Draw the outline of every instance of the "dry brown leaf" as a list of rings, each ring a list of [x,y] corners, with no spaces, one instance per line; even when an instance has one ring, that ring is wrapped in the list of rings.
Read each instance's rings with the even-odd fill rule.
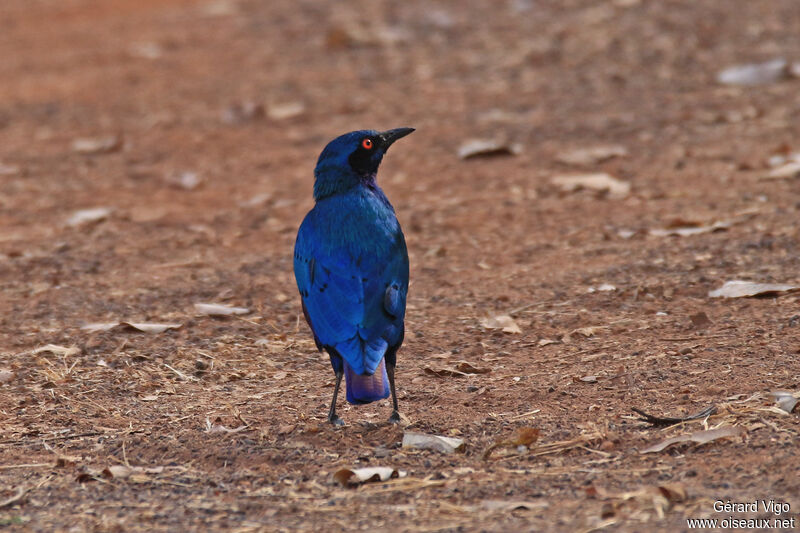
[[[476,367],[465,361],[459,361],[454,369],[450,368],[435,369],[430,367],[425,367],[424,372],[441,377],[462,377],[474,374],[483,374],[490,373],[492,369],[486,368],[482,368]]]
[[[491,368],[482,368],[476,367],[469,363],[465,361],[459,361],[456,365],[455,369],[466,374],[486,374],[491,372]]]
[[[481,507],[490,511],[499,511],[508,512],[516,510],[540,510],[548,507],[549,503],[545,501],[515,501],[493,500],[483,500],[481,503]]]
[[[488,317],[481,320],[481,325],[488,329],[501,329],[504,333],[517,334],[523,333],[515,320],[510,315],[499,315],[492,317]]]
[[[0,509],[13,505],[23,500],[24,497],[28,490],[22,487],[19,487],[14,495],[7,499],[0,502]]]
[[[721,288],[709,292],[709,297],[714,298],[720,297],[729,298],[751,297],[756,296],[773,295],[777,296],[783,293],[799,290],[800,286],[787,284],[772,284],[758,283],[740,280],[732,280],[725,282]]]
[[[725,221],[717,221],[711,224],[703,225],[699,223],[692,222],[688,222],[678,225],[671,224],[668,228],[657,228],[649,230],[650,235],[661,237],[666,236],[678,236],[685,237],[725,230],[729,229],[735,222],[727,220]]]
[[[447,454],[464,451],[465,443],[463,439],[450,437],[411,432],[407,432],[403,434],[402,445],[403,448],[422,449],[428,449],[437,451]]]
[[[778,408],[788,414],[793,412],[798,403],[798,398],[800,398],[800,392],[796,393],[793,393],[789,391],[781,390],[770,392],[770,394],[777,404]]]
[[[401,478],[406,477],[407,472],[388,467],[373,467],[369,468],[351,469],[347,468],[341,469],[333,474],[333,479],[341,485],[345,487],[353,487],[367,482],[384,481],[395,478]]]
[[[198,173],[191,171],[182,171],[168,176],[166,182],[175,187],[189,191],[197,189],[202,184],[203,180]]]
[[[4,369],[0,370],[0,384],[4,384],[9,382],[14,378],[15,374],[13,371],[12,371]]]
[[[691,442],[703,444],[722,438],[739,436],[745,432],[743,428],[736,426],[725,426],[719,428],[695,432],[690,434],[676,436],[650,446],[640,451],[641,454],[659,452],[665,449],[672,444]]]
[[[85,325],[80,329],[94,333],[108,331],[118,327],[128,328],[148,333],[161,333],[169,329],[179,329],[183,324],[138,323],[126,322],[112,322],[110,323],[93,323]]]
[[[206,427],[205,432],[210,434],[223,433],[227,434],[236,433],[249,429],[249,426],[247,424],[234,428],[229,428],[219,423],[221,419],[217,418],[213,423],[206,417]]]
[[[789,72],[787,60],[779,58],[766,62],[732,66],[721,71],[717,76],[717,81],[722,84],[730,85],[753,86],[772,83],[788,77]]]
[[[244,101],[235,103],[228,106],[222,113],[221,119],[223,123],[231,125],[237,125],[256,120],[261,119],[265,116],[265,110],[263,104],[251,101]]]
[[[709,318],[704,312],[700,312],[689,316],[692,324],[695,328],[702,328],[707,327],[713,324],[713,323]]]
[[[621,493],[611,493],[600,487],[589,487],[586,494],[591,497],[609,501],[608,507],[603,510],[603,516],[614,516],[618,509],[626,505],[635,505],[641,508],[654,510],[659,517],[663,518],[666,512],[676,504],[687,500],[687,492],[685,487],[677,482],[656,486],[649,486],[633,491]]]
[[[296,117],[301,115],[305,112],[306,108],[304,103],[297,101],[292,102],[288,102],[270,105],[267,112],[268,117],[273,120],[284,120]]]
[[[10,176],[19,174],[21,171],[20,167],[14,165],[10,165],[4,164],[0,162],[0,176]]]
[[[211,316],[219,316],[240,315],[250,313],[250,310],[247,308],[230,306],[221,304],[197,303],[194,306],[196,311],[201,314]]]
[[[510,144],[504,141],[487,139],[473,139],[463,143],[458,150],[458,157],[461,159],[514,155],[521,153],[521,146],[517,144]]]
[[[138,482],[150,481],[146,474],[158,474],[164,471],[164,466],[152,467],[142,467],[122,465],[113,465],[105,468],[102,472],[103,476],[110,479],[122,479],[131,478],[131,481]]]
[[[107,207],[100,207],[96,208],[92,208],[75,211],[66,222],[69,227],[78,227],[83,225],[102,221],[109,217],[112,212],[112,209]]]
[[[627,150],[624,146],[618,145],[609,145],[605,146],[599,146],[572,150],[560,153],[556,156],[556,160],[564,164],[589,166],[617,157],[622,157],[628,154]]]
[[[119,150],[122,146],[122,139],[118,136],[106,136],[108,137],[86,138],[75,139],[72,144],[72,150],[78,153],[91,155],[92,154],[97,154],[110,153]]]
[[[800,176],[800,161],[793,161],[787,163],[772,170],[761,178],[762,180],[785,179],[792,179]]]
[[[493,444],[484,452],[483,457],[484,460],[488,459],[494,450],[501,447],[508,447],[515,448],[519,446],[523,446],[530,447],[531,444],[535,443],[538,438],[540,432],[538,428],[528,427],[520,427],[517,431],[513,439],[501,440],[497,441]]]
[[[558,175],[551,178],[551,182],[565,192],[574,192],[583,189],[587,189],[607,193],[609,197],[617,199],[626,197],[630,192],[631,187],[629,183],[615,178],[606,173],[594,173],[590,174],[566,175]]]
[[[34,349],[31,353],[35,355],[44,352],[48,352],[65,357],[67,357],[78,354],[79,354],[81,350],[74,345],[68,348],[63,346],[50,344]]]

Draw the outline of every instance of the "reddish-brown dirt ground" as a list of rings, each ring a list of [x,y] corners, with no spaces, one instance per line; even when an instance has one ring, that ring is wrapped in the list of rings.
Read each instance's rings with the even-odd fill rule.
[[[590,0],[394,2],[119,0],[3,0],[0,17],[0,525],[12,530],[127,531],[231,530],[512,531],[687,531],[687,518],[774,518],[770,512],[714,512],[714,500],[787,502],[789,519],[800,513],[800,415],[777,410],[770,391],[800,391],[800,300],[796,294],[730,299],[708,297],[728,279],[800,284],[800,180],[764,178],[771,157],[800,152],[800,79],[789,76],[757,87],[721,85],[715,77],[724,67],[779,58],[800,62],[800,11],[795,0],[706,1]],[[390,402],[338,408],[347,425],[334,430],[325,420],[334,380],[326,355],[317,353],[302,315],[291,269],[296,228],[311,205],[312,168],[327,140],[352,129],[416,126],[385,158],[379,177],[406,232],[412,267],[406,331],[397,373],[403,425],[387,425]],[[604,171],[632,185],[628,195],[562,190],[551,181],[554,175]],[[387,465],[407,472],[407,477],[345,489],[331,480],[337,469]],[[400,447],[404,430],[463,438],[466,450],[452,455]],[[458,148],[472,138],[494,138],[521,145],[517,155],[459,159]],[[703,444],[684,442],[650,454],[642,450],[669,437],[732,425],[740,433]],[[714,405],[717,414],[665,429],[636,420],[632,407],[663,416],[684,416]],[[559,161],[570,150],[609,145],[623,146],[628,155],[576,165]],[[82,330],[86,324],[120,321],[182,324],[162,333]],[[484,460],[484,451],[526,426],[540,431],[531,448],[501,447]],[[194,310],[198,301],[248,307],[249,314],[212,319]],[[731,225],[691,236],[662,236],[651,232],[677,223]],[[521,333],[486,328],[486,318],[511,314]],[[69,224],[75,211],[109,208],[103,220]],[[440,376],[430,371],[469,366],[488,373]],[[74,141],[109,138],[109,149],[75,146]]]

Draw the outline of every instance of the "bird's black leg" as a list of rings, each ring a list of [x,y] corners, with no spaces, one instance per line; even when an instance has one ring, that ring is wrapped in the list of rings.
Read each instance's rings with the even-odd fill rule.
[[[399,412],[398,402],[395,389],[395,365],[387,363],[386,368],[389,381],[392,398],[393,408],[392,414],[390,415],[389,422],[392,423],[399,423],[401,420]]]
[[[341,382],[343,375],[343,369],[335,372],[336,381],[331,406],[329,412],[328,418],[329,422],[335,426],[344,426],[344,421],[336,415],[336,404],[339,390]]]

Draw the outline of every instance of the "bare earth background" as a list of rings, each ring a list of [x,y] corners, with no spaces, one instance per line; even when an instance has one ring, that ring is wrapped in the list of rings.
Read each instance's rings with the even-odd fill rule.
[[[0,21],[0,524],[14,530],[273,530],[496,531],[685,530],[687,517],[771,517],[770,513],[713,513],[713,500],[773,499],[791,504],[790,518],[800,512],[800,415],[776,409],[770,390],[800,391],[800,308],[797,294],[739,299],[708,298],[727,279],[800,284],[800,180],[762,178],[780,158],[800,150],[800,79],[788,76],[757,87],[721,85],[716,73],[732,65],[782,58],[800,62],[800,11],[795,0],[699,1],[593,0],[390,2],[111,0],[2,0]],[[406,231],[413,266],[406,341],[399,358],[398,387],[406,428],[387,425],[389,402],[339,409],[348,426],[334,430],[324,421],[334,381],[326,356],[317,353],[301,315],[290,263],[296,228],[311,206],[312,166],[327,140],[352,129],[401,127],[419,130],[393,147],[378,175]],[[628,192],[564,191],[551,180],[560,174],[605,172],[631,185]],[[331,480],[341,467],[391,466],[408,472],[405,478],[345,488]],[[403,430],[464,438],[463,454],[400,448]],[[517,155],[459,159],[458,148],[473,137],[519,144]],[[669,437],[732,425],[739,434],[703,444],[681,443],[651,454],[640,451]],[[632,406],[657,415],[684,416],[714,405],[716,415],[663,430],[635,419]],[[158,334],[118,327],[94,333],[81,326],[120,321],[181,324]],[[610,145],[626,154],[571,163],[561,162],[566,152]],[[536,428],[540,436],[529,447],[499,446],[486,461],[482,455],[494,442],[514,439],[519,428]],[[198,301],[248,307],[249,314],[214,318],[196,312]],[[723,226],[691,236],[663,236],[653,229]],[[501,315],[511,331],[488,327]],[[79,220],[76,211],[105,208]]]

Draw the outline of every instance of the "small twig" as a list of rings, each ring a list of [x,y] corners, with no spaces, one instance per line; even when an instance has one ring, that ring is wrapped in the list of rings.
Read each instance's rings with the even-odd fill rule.
[[[15,495],[8,499],[4,501],[0,502],[0,509],[10,506],[18,502],[23,499],[24,495],[27,493],[27,489],[20,487]]]
[[[703,419],[716,413],[718,409],[713,405],[701,411],[689,416],[680,418],[666,417],[657,417],[644,412],[636,408],[630,408],[640,416],[639,420],[646,422],[654,426],[664,427],[673,425],[688,421]]]
[[[185,381],[196,381],[197,379],[187,375],[169,365],[165,363],[164,362],[164,366],[173,372],[181,379]]]
[[[18,468],[30,468],[49,467],[53,466],[53,463],[31,463],[29,464],[22,464],[4,465],[0,465],[0,470],[6,470]]]

